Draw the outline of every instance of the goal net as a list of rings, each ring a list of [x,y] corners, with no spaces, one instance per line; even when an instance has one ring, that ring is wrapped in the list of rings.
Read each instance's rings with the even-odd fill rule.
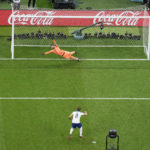
[[[42,58],[42,59],[46,58],[40,55],[44,50],[50,50],[50,45],[52,44],[52,40],[55,39],[60,48],[69,50],[71,51],[77,49],[81,52],[93,53],[92,58],[89,59],[128,59],[126,60],[135,59],[149,59],[150,55],[150,49],[149,42],[150,38],[149,25],[149,15],[147,11],[122,11],[118,10],[92,11],[65,11],[55,10],[51,11],[47,10],[41,11],[43,10],[21,10],[19,11],[13,11],[11,18],[12,20],[12,26],[11,49],[11,58]],[[100,57],[105,54],[105,57]],[[114,56],[116,52],[117,57]],[[86,59],[90,57],[89,56],[86,58],[82,58]],[[49,57],[47,58],[51,59],[53,58]]]

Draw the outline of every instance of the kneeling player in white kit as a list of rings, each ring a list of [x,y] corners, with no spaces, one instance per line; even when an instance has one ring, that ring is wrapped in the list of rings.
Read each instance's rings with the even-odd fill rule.
[[[86,110],[84,113],[79,111],[82,109],[79,107],[78,106],[77,111],[75,111],[70,114],[68,119],[69,119],[70,121],[73,116],[72,123],[72,128],[70,130],[69,137],[68,137],[70,140],[72,133],[77,126],[80,130],[80,138],[82,138],[82,124],[80,123],[80,119],[82,115],[85,115],[86,117],[87,113]]]

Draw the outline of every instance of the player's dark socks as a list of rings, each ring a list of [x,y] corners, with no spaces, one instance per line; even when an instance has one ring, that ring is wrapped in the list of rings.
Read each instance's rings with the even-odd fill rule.
[[[74,54],[77,54],[76,50]]]

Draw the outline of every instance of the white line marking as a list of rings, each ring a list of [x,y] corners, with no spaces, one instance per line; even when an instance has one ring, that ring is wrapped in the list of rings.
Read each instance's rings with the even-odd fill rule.
[[[98,47],[143,47],[143,45],[59,45],[59,47],[81,47],[85,48],[84,47],[88,48],[91,47],[89,48]],[[50,45],[15,45],[13,46],[20,47],[50,47]]]
[[[13,58],[15,59],[7,58],[0,58],[0,60],[21,60],[19,61],[24,60],[37,60],[41,61],[42,60],[46,60],[50,61],[51,60],[55,61],[59,60],[64,61],[76,61],[74,60],[61,59],[49,58]],[[149,59],[144,58],[146,59],[79,59],[82,61],[110,61],[108,60],[115,61],[119,60],[122,61],[146,61]]]
[[[141,100],[150,101],[150,98],[94,98],[90,97],[92,98],[86,97],[88,98],[84,97],[80,97],[82,98],[76,97],[77,98],[73,97],[0,97],[1,101],[2,99],[5,100],[10,100],[8,99],[13,100],[18,99],[16,100],[20,99],[20,100],[22,99],[27,100],[31,99],[32,100],[39,100],[37,99],[43,100],[47,100],[45,99],[50,100]]]

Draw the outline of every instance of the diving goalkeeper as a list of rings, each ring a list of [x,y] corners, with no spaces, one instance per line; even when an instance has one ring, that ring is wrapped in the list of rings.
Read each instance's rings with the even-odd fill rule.
[[[66,59],[71,59],[75,60],[80,61],[80,59],[76,57],[72,56],[72,55],[76,53],[75,51],[70,52],[65,50],[60,49],[56,43],[56,42],[54,39],[53,42],[55,46],[51,46],[52,50],[45,52],[44,55],[51,54],[49,53],[54,53],[63,57]]]

